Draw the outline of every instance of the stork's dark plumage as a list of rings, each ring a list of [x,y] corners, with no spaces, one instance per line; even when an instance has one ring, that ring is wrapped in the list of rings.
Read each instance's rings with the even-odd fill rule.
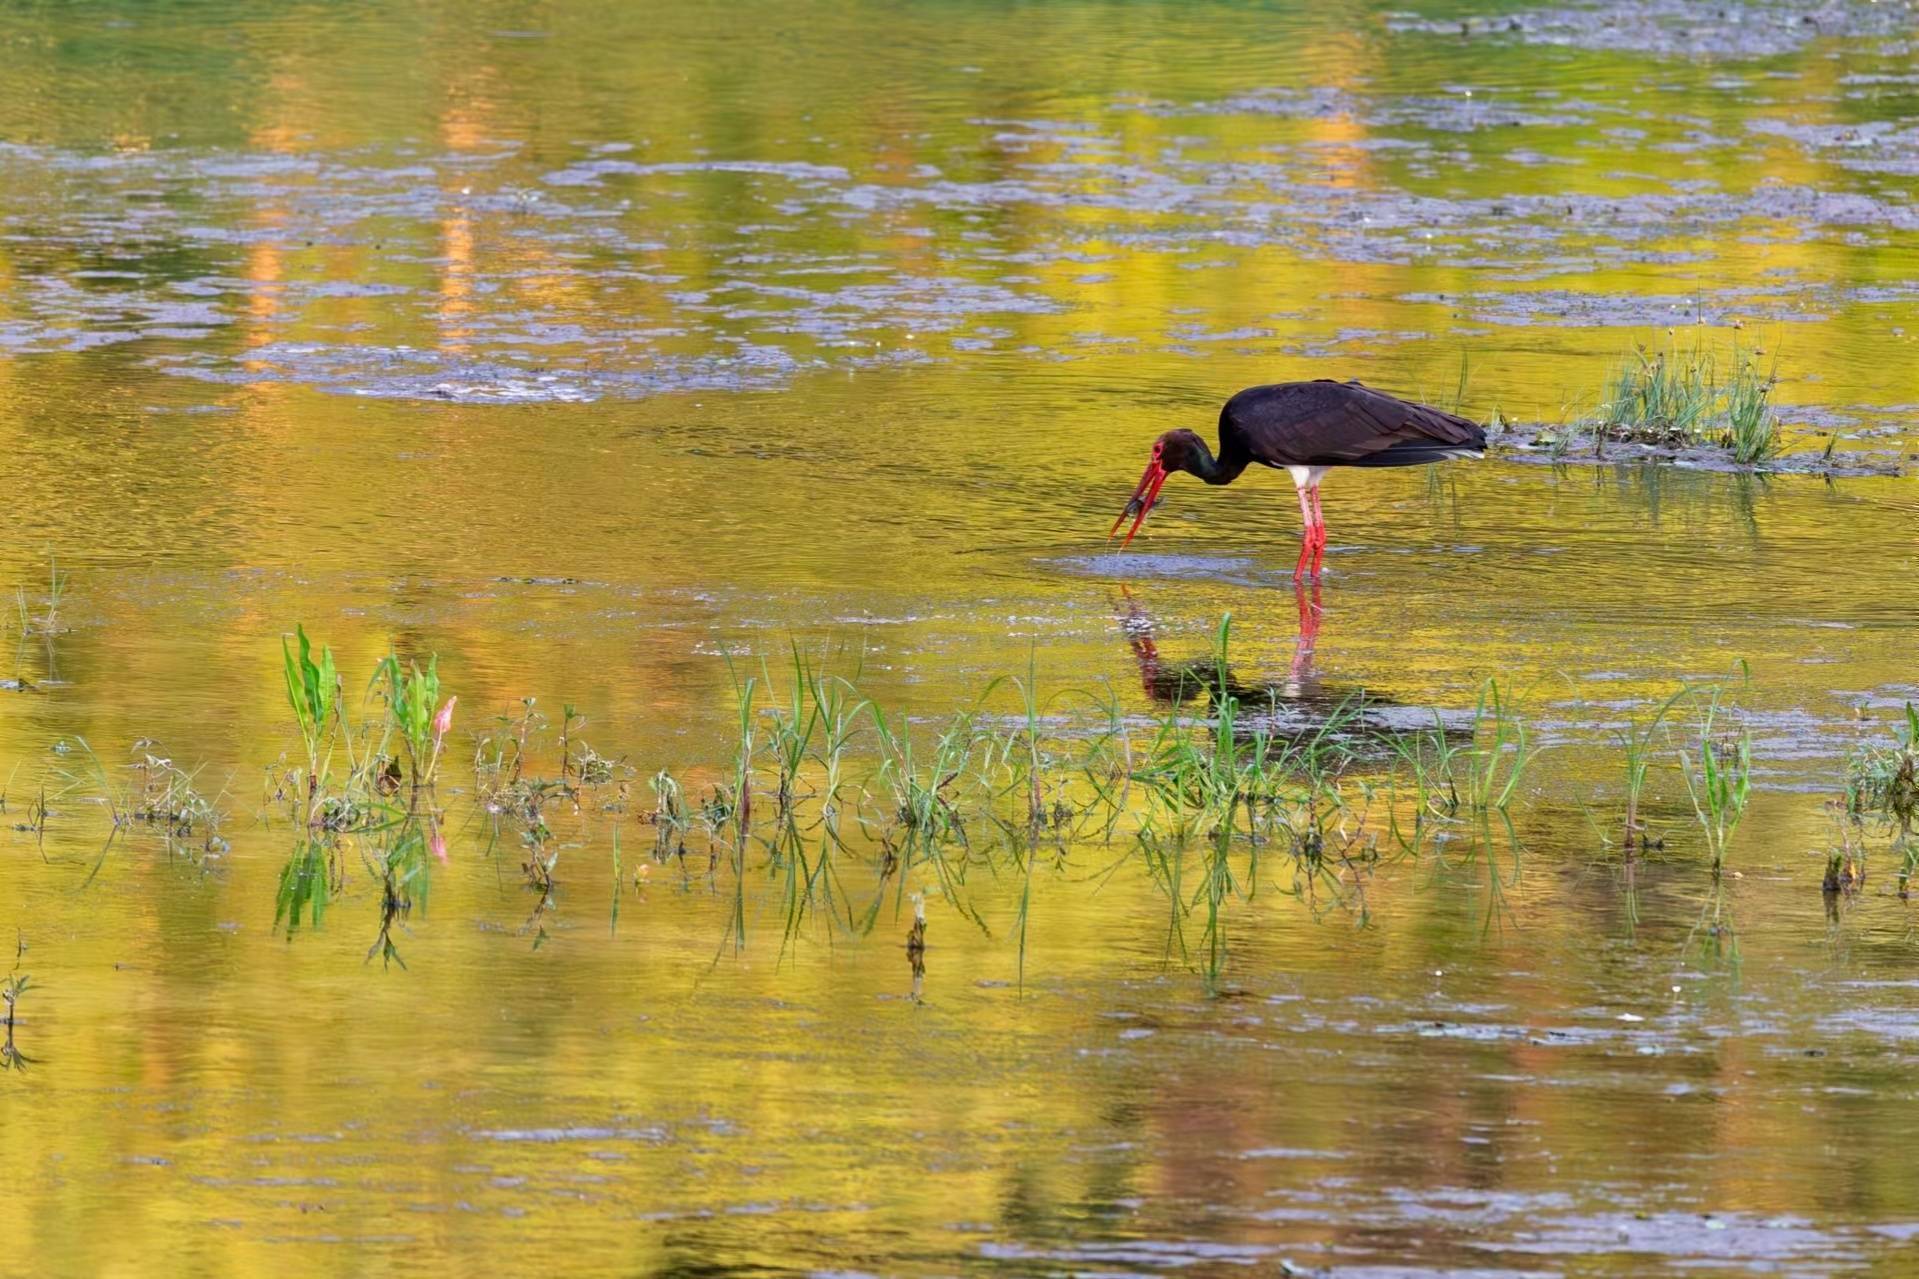
[[[1318,487],[1327,468],[1413,465],[1483,455],[1485,429],[1470,420],[1433,407],[1405,401],[1351,381],[1321,380],[1258,386],[1239,391],[1222,407],[1218,456],[1191,430],[1172,430],[1159,437],[1135,493],[1114,525],[1109,540],[1129,516],[1135,517],[1124,544],[1129,544],[1154,506],[1168,473],[1182,470],[1216,486],[1231,483],[1252,463],[1289,470],[1297,488],[1304,527],[1295,580],[1319,574],[1325,548],[1325,525],[1320,510]]]

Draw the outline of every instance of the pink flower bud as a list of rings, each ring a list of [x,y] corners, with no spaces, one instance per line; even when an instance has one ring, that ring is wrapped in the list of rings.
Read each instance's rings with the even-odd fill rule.
[[[457,696],[450,696],[434,718],[433,726],[436,737],[443,737],[450,730],[454,707],[457,701]]]

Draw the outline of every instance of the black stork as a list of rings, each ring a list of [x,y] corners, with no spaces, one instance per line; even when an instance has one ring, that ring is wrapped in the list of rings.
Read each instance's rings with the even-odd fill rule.
[[[1233,395],[1220,411],[1218,456],[1191,430],[1176,429],[1159,436],[1135,492],[1109,533],[1109,541],[1129,515],[1135,518],[1123,544],[1128,546],[1155,505],[1168,473],[1182,470],[1212,485],[1230,484],[1252,463],[1289,471],[1296,485],[1304,527],[1295,580],[1320,576],[1326,536],[1318,489],[1324,474],[1330,468],[1414,465],[1482,456],[1486,435],[1480,424],[1430,406],[1406,401],[1351,381],[1318,380],[1250,387]]]

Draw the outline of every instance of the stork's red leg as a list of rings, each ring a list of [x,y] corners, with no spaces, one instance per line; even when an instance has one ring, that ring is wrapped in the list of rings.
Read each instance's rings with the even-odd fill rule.
[[[1302,517],[1301,549],[1293,577],[1297,584],[1305,579],[1313,552],[1313,543],[1315,519],[1306,488],[1302,486],[1297,489]]]
[[[1326,542],[1326,528],[1320,502],[1319,486],[1315,484],[1309,489],[1315,534],[1311,572],[1315,580],[1320,577]]]

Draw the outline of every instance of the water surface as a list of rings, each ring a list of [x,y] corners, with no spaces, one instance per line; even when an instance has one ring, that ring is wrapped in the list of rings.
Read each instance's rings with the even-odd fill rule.
[[[1300,650],[1292,494],[1271,476],[1215,492],[1175,481],[1144,539],[1119,555],[1100,542],[1157,431],[1211,425],[1222,397],[1246,383],[1330,375],[1547,424],[1587,413],[1631,345],[1737,341],[1775,365],[1792,444],[1910,460],[1919,394],[1919,21],[1909,5],[1617,3],[1553,7],[903,3],[30,7],[0,15],[1,583],[41,607],[51,558],[69,578],[55,638],[20,643],[0,711],[9,828],[90,742],[112,771],[155,748],[224,793],[224,849],[120,838],[84,793],[56,801],[45,833],[0,832],[0,937],[19,937],[21,1072],[0,1081],[12,1165],[7,1272],[444,1272],[551,1265],[616,1272],[1573,1274],[1902,1273],[1918,1229],[1913,920],[1885,865],[1830,913],[1818,886],[1847,754],[1918,692],[1913,481],[1488,461],[1329,482],[1330,570],[1316,645]],[[1352,689],[1456,724],[1490,675],[1514,692],[1540,744],[1507,840],[1385,862],[1357,902],[1294,898],[1283,865],[1233,915],[1227,966],[1212,982],[1170,941],[1168,896],[1123,844],[1066,843],[1041,863],[1022,954],[1014,881],[972,880],[983,930],[935,895],[920,999],[901,951],[909,910],[856,937],[816,920],[786,939],[777,883],[752,877],[744,939],[730,935],[734,884],[668,863],[633,889],[658,767],[707,787],[729,766],[736,672],[801,645],[928,730],[1003,674],[1036,673],[1062,734],[1090,689],[1139,726],[1155,712],[1150,665],[1202,660],[1228,611],[1242,680],[1334,702]],[[358,865],[318,931],[275,931],[274,890],[294,838],[262,798],[264,770],[295,747],[278,641],[298,621],[334,648],[354,697],[382,653],[435,654],[458,704],[450,858],[402,939],[406,970],[364,963],[380,902]],[[1717,885],[1671,767],[1650,788],[1665,847],[1627,870],[1616,847],[1621,725],[1678,686],[1744,663],[1760,790]],[[476,810],[465,751],[526,696],[579,708],[595,746],[633,765],[631,812],[567,820],[558,901],[535,922],[515,851]],[[628,885],[610,928],[616,826]]]

